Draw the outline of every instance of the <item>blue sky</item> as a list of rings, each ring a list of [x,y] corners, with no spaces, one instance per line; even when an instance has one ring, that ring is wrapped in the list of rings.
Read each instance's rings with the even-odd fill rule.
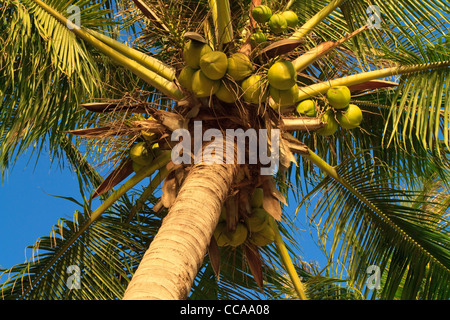
[[[29,155],[21,157],[0,187],[0,267],[10,267],[16,264],[25,262],[25,247],[34,244],[39,237],[49,235],[52,227],[62,217],[71,217],[76,208],[76,204],[50,195],[69,196],[75,196],[79,194],[78,183],[68,170],[60,170],[56,164],[50,166],[50,161],[46,154],[42,154],[36,166],[35,158],[33,156],[29,162]],[[30,257],[31,252],[27,252],[27,258]]]

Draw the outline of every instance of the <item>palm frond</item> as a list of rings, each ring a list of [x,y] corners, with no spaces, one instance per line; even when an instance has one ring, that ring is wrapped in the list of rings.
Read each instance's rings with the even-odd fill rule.
[[[102,82],[108,80],[108,64],[98,63],[98,58],[64,26],[56,21],[32,1],[8,1],[3,2],[0,8],[1,31],[0,40],[3,44],[0,56],[0,92],[2,99],[0,113],[0,141],[2,174],[4,175],[14,159],[31,146],[39,153],[47,142],[52,153],[58,149],[61,131],[73,129],[78,125],[96,121],[88,113],[77,110],[78,103],[90,98],[101,96],[105,88]],[[81,21],[87,25],[108,27],[113,24],[109,11],[102,9],[107,1],[99,1],[89,5],[85,2],[76,2],[71,1],[63,3],[59,2],[54,5],[64,13],[70,4],[79,5],[84,15]]]
[[[448,44],[447,35],[450,28],[449,6],[439,1],[431,1],[424,5],[419,6],[413,1],[406,0],[398,2],[384,1],[346,1],[342,8],[345,17],[351,30],[358,28],[368,20],[367,9],[370,5],[375,5],[380,10],[381,17],[379,28],[373,28],[366,36],[355,37],[356,47],[364,56],[373,56],[375,65],[382,66],[386,64],[409,65],[430,64],[450,60],[450,53]],[[447,113],[449,108],[448,67],[425,71],[418,73],[402,75],[397,89],[391,101],[391,113],[387,119],[386,130],[391,133],[386,136],[385,143],[407,144],[412,139],[417,138],[425,148],[440,148],[440,138],[448,148],[449,136]],[[403,124],[400,132],[399,122],[401,118]]]
[[[402,299],[447,299],[449,290],[448,286],[450,274],[450,253],[448,229],[443,229],[441,225],[447,225],[440,211],[435,212],[419,205],[418,192],[405,190],[378,175],[377,179],[372,179],[375,164],[369,165],[361,165],[354,161],[347,161],[336,167],[337,173],[346,183],[344,185],[330,177],[326,178],[320,186],[322,197],[318,200],[312,219],[318,219],[323,222],[320,227],[324,249],[328,252],[330,259],[349,264],[348,278],[361,288],[365,285],[367,267],[371,265],[379,266],[382,272],[389,272],[380,295],[385,299],[393,298],[402,280],[406,276],[402,293]],[[387,169],[384,176],[391,174]],[[432,202],[438,208],[441,204]],[[328,239],[329,234],[334,235]]]
[[[449,147],[449,134],[450,130],[449,121],[450,101],[449,96],[450,94],[449,81],[450,71],[446,68],[406,76],[401,78],[399,85],[394,97],[389,116],[387,120],[386,127],[391,127],[391,134],[386,136],[385,143],[388,144],[395,142],[397,145],[409,143],[412,139],[417,139],[426,148],[432,148],[439,150],[442,146]],[[401,128],[399,124],[401,121]]]

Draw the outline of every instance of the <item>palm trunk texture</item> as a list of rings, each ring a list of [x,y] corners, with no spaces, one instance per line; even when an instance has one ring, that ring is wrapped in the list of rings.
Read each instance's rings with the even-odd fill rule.
[[[202,263],[215,228],[218,222],[222,206],[229,192],[231,184],[237,171],[235,165],[199,164],[193,166],[185,180],[174,203],[170,209],[161,227],[144,256],[124,295],[123,300],[179,300],[187,298],[194,280]]]

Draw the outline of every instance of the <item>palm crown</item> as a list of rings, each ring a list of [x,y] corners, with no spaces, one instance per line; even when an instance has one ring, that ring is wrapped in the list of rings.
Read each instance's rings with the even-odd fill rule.
[[[68,2],[31,0],[9,1],[1,6],[2,51],[0,92],[4,95],[0,117],[2,170],[33,143],[48,143],[54,155],[65,154],[79,176],[84,202],[74,216],[78,222],[62,221],[49,237],[39,239],[39,260],[11,268],[12,276],[2,285],[4,298],[149,298],[258,297],[258,287],[268,296],[281,295],[302,298],[355,298],[361,290],[362,297],[448,299],[450,268],[447,204],[447,155],[449,140],[449,68],[448,7],[436,0],[419,7],[413,1],[225,1],[128,1]],[[269,138],[272,132],[280,132],[276,174],[261,175],[262,163],[225,164],[175,163],[172,151],[178,144],[170,137],[181,128],[192,135],[201,121],[203,134],[209,129],[231,130],[265,129]],[[296,214],[318,194],[312,218],[318,221],[319,240],[331,263],[325,276],[291,258],[294,248],[286,245],[283,239],[293,240],[292,217],[282,213],[293,185],[300,199]],[[82,290],[67,290],[66,284],[54,274],[63,274],[68,265],[84,265]],[[139,33],[132,47],[114,39],[116,24],[110,13],[120,4],[124,18],[118,26],[131,33]],[[368,266],[380,266],[382,276],[381,287],[374,293],[365,287]],[[114,168],[104,180],[91,165],[99,159]],[[87,141],[92,161],[87,161],[80,152],[81,141]],[[344,290],[337,285],[345,268],[350,289]],[[79,26],[70,14],[69,5],[79,9]],[[141,190],[129,191],[149,176],[151,181]],[[91,211],[91,201],[98,196],[103,201],[97,209]],[[214,154],[223,153],[228,146],[214,143]],[[236,161],[238,146],[232,144],[230,153]],[[161,198],[154,198],[153,193],[162,184]],[[255,218],[261,213],[263,222]]]

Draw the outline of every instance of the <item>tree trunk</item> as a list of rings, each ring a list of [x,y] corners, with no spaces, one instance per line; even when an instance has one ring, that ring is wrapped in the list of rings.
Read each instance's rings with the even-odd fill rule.
[[[222,206],[229,192],[231,184],[237,171],[235,165],[199,164],[193,166],[185,180],[179,192],[176,200],[171,208],[161,227],[144,256],[124,295],[123,300],[152,299],[177,300],[186,298],[190,292],[192,284],[202,263],[215,228],[218,222]]]

